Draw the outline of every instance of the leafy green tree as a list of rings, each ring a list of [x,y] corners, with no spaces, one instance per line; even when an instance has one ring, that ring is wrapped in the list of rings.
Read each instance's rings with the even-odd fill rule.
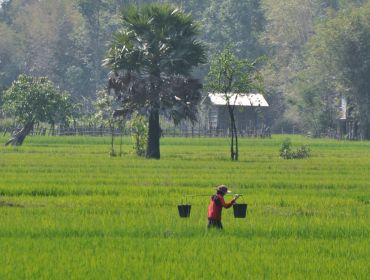
[[[10,0],[3,3],[0,15],[0,51],[6,59],[0,65],[0,72],[4,73],[2,80],[0,77],[0,87],[6,88],[15,80],[20,73],[25,73],[32,76],[46,76],[61,88],[70,92],[73,97],[90,96],[92,85],[91,81],[92,66],[90,60],[91,55],[89,52],[90,48],[84,19],[76,7],[75,0],[63,0],[59,1],[51,0],[40,1],[34,0],[27,1],[23,0]]]
[[[201,18],[202,26],[205,31],[202,35],[202,39],[209,44],[212,54],[223,50],[231,42],[235,45],[234,50],[238,57],[252,59],[265,53],[258,39],[259,34],[264,30],[265,20],[260,0],[214,0],[212,1],[196,1],[203,2],[203,7],[201,7],[202,14]],[[200,3],[196,5],[202,5]]]
[[[11,84],[14,79],[19,75],[21,60],[21,54],[19,51],[19,38],[15,32],[5,24],[0,22],[0,92]]]
[[[297,86],[298,92],[300,93],[298,107],[301,117],[302,122],[301,125],[305,132],[309,132],[314,137],[320,137],[321,134],[327,134],[331,132],[336,131],[337,127],[338,112],[340,105],[340,94],[331,88],[324,74],[320,77],[315,75],[310,71],[304,72],[303,70],[301,80]]]
[[[191,73],[194,67],[206,61],[204,46],[195,39],[198,34],[198,26],[193,21],[190,15],[183,12],[179,9],[168,5],[151,4],[140,7],[131,6],[122,11],[122,28],[114,34],[112,45],[107,54],[105,63],[112,71],[109,86],[122,102],[122,108],[116,113],[129,114],[135,112],[146,113],[149,119],[148,144],[146,154],[148,158],[160,158],[160,140],[161,130],[159,120],[159,113],[163,112],[171,116],[176,123],[182,119],[188,118],[193,121],[196,119],[196,107],[201,97],[200,93],[201,85],[199,81],[191,78]]]
[[[106,22],[106,11],[108,7],[109,3],[103,0],[77,0],[79,10],[84,17],[86,21],[86,29],[89,36],[89,41],[88,43],[90,47],[89,53],[91,54],[92,59],[88,59],[91,64],[93,86],[92,89],[93,93],[97,92],[101,83],[100,83],[103,72],[101,68],[101,61],[105,50],[102,43],[104,34],[107,31],[103,23]]]
[[[313,122],[305,117],[314,113],[317,120],[321,119],[328,123],[332,123],[329,119],[333,115],[331,108],[329,115],[322,112],[322,108],[327,108],[331,106],[319,98],[311,98],[306,95],[307,101],[317,101],[318,107],[313,108],[304,107],[305,114],[301,114],[302,108],[301,99],[302,95],[296,94],[299,92],[310,92],[306,85],[302,84],[301,79],[309,79],[311,84],[314,80],[317,88],[317,78],[322,80],[321,85],[325,87],[325,82],[318,76],[309,78],[305,73],[303,78],[301,71],[306,71],[305,60],[306,49],[307,43],[316,31],[315,23],[323,21],[333,13],[333,11],[338,11],[351,5],[361,5],[369,0],[283,0],[279,1],[273,0],[261,0],[261,4],[263,8],[266,21],[265,30],[260,35],[261,40],[271,59],[269,64],[262,71],[265,78],[266,88],[266,95],[271,105],[269,110],[272,114],[269,119],[278,120],[275,127],[279,126],[289,128],[293,126],[306,130],[308,124],[311,130],[318,132],[324,128],[318,122],[313,130]],[[334,96],[332,89],[324,99],[327,100]],[[324,75],[323,71],[320,75]]]
[[[21,125],[21,129],[13,135],[15,136],[8,141],[7,141],[6,145],[22,145],[25,138],[32,130],[35,124],[42,122],[46,122],[53,125],[57,123],[61,123],[65,121],[70,112],[71,108],[70,95],[66,92],[61,92],[55,87],[53,83],[46,78],[37,78],[24,75],[20,75],[17,80],[13,82],[12,86],[6,91],[3,97],[3,110],[15,118],[16,122]]]
[[[264,32],[260,35],[260,39],[264,45],[270,58],[270,63],[266,65],[262,71],[266,85],[266,93],[271,105],[269,110],[274,114],[269,118],[277,124],[278,119],[281,126],[285,126],[284,123],[290,126],[300,124],[299,115],[296,108],[297,98],[295,83],[298,77],[297,75],[303,67],[303,52],[305,44],[312,34],[315,17],[318,7],[317,0],[283,0],[279,1],[273,0],[261,0],[266,20],[266,24]]]
[[[217,55],[212,59],[209,72],[207,76],[207,88],[216,93],[222,94],[223,98],[226,102],[230,120],[231,136],[231,160],[238,160],[238,135],[234,113],[238,97],[256,90],[262,91],[262,77],[257,70],[256,62],[251,62],[246,59],[238,59],[228,46],[225,50]]]
[[[337,13],[331,13],[328,18],[317,25],[315,34],[310,41],[308,46],[307,69],[311,77],[309,85],[320,89],[323,94],[321,98],[325,96],[324,91],[328,91],[336,94],[336,96],[346,95],[349,101],[354,107],[349,116],[353,118],[357,123],[360,130],[359,137],[367,139],[370,139],[370,85],[369,81],[370,73],[370,3],[361,7],[352,7],[342,10]]]

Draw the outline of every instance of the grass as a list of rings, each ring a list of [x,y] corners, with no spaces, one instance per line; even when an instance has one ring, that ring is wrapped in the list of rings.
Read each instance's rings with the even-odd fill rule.
[[[333,140],[306,139],[298,136],[292,137],[293,146],[308,144],[312,151],[312,157],[304,160],[284,160],[277,157],[284,136],[275,136],[271,139],[242,139],[240,143],[240,162],[229,161],[228,139],[210,138],[162,138],[161,143],[162,160],[146,160],[130,154],[131,144],[125,138],[124,157],[109,158],[109,137],[29,137],[21,148],[0,147],[0,279],[221,279],[225,278],[246,279],[368,279],[370,258],[370,142],[341,142]],[[245,194],[244,202],[248,203],[247,219],[235,219],[231,210],[224,210],[223,216],[224,232],[207,231],[206,227],[207,197],[191,197],[184,199],[183,194],[212,194],[214,187],[223,183],[229,185],[233,191]],[[179,219],[176,206],[186,201],[192,205],[190,219]]]

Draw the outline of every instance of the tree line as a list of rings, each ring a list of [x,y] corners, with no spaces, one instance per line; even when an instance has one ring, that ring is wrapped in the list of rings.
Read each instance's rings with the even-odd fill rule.
[[[253,61],[263,54],[269,59],[259,71],[264,79],[264,93],[270,105],[268,119],[273,131],[288,130],[294,127],[297,131],[308,132],[315,136],[337,129],[343,112],[343,101],[346,106],[345,115],[347,122],[343,124],[351,127],[351,131],[355,138],[370,139],[370,86],[369,82],[370,64],[370,2],[366,0],[243,0],[239,1],[227,0],[182,0],[162,1],[190,13],[200,28],[196,38],[204,45],[205,59],[197,67],[191,68],[191,77],[203,84],[213,57],[231,45],[237,59]],[[21,73],[35,77],[48,77],[61,92],[68,91],[73,102],[78,103],[76,115],[86,115],[95,110],[93,105],[100,91],[108,87],[108,74],[112,69],[102,65],[112,44],[113,34],[122,28],[122,11],[128,10],[129,6],[140,7],[145,4],[159,1],[131,0],[4,0],[1,5],[0,16],[0,103],[5,93]]]

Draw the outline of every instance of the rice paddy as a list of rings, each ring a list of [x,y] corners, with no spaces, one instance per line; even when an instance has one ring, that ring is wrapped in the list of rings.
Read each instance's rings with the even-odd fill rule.
[[[370,142],[351,142],[322,139],[310,139],[298,136],[291,137],[294,146],[308,144],[312,151],[312,157],[300,160],[284,160],[279,157],[279,148],[285,136],[274,136],[270,139],[240,139],[240,160],[234,163],[229,160],[229,139],[217,138],[162,138],[161,143],[161,160],[147,160],[133,155],[130,140],[124,138],[123,157],[109,158],[109,137],[28,137],[23,147],[0,147],[0,279],[286,279],[370,279]],[[184,197],[184,194],[211,195],[218,184],[227,184],[232,191],[246,195],[239,200],[248,204],[247,219],[234,219],[232,209],[223,211],[223,231],[210,231],[206,229],[208,196]],[[186,202],[192,205],[190,219],[179,219],[177,205]],[[2,143],[7,139],[0,137]]]

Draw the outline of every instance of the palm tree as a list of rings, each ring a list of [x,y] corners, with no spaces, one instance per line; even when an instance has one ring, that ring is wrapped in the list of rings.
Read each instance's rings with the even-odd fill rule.
[[[165,113],[173,118],[175,123],[186,117],[192,121],[196,120],[196,106],[200,99],[200,90],[202,86],[198,80],[191,78],[191,73],[194,67],[206,62],[205,49],[203,45],[197,41],[198,27],[193,21],[190,15],[169,5],[157,4],[150,4],[140,7],[132,6],[122,11],[122,28],[113,35],[113,39],[104,62],[111,70],[109,82],[109,87],[122,102],[122,108],[115,113],[128,115],[135,111],[147,115],[149,120],[148,143],[146,157],[151,158],[160,158],[160,145],[159,141],[161,133],[159,118],[160,113]]]

